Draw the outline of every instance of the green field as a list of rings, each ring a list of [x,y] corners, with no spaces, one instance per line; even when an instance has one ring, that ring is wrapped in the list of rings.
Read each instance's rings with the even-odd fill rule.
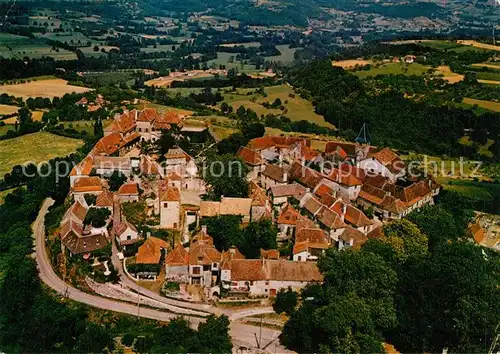
[[[438,178],[437,181],[442,184],[443,188],[446,190],[452,190],[458,193],[463,196],[477,201],[481,201],[490,202],[494,200],[498,200],[500,197],[500,184],[497,184],[479,181],[443,178]]]
[[[140,48],[140,51],[143,52],[147,53],[156,52],[171,52],[172,50],[172,46],[171,44],[165,45],[156,44],[156,48],[153,46],[149,46],[145,48]],[[176,47],[178,46],[176,45],[175,45]]]
[[[10,130],[14,131],[15,130],[14,125],[2,125],[4,126],[0,126],[0,136],[4,135]]]
[[[426,41],[418,41],[419,44],[428,47],[441,50],[446,50],[458,53],[469,51],[484,51],[488,49],[486,49],[457,43],[453,41],[439,40],[430,40]]]
[[[301,48],[290,48],[289,45],[277,45],[276,48],[280,51],[281,55],[277,56],[264,57],[268,61],[272,61],[286,63],[291,63],[294,59],[294,55],[296,51]]]
[[[27,37],[9,34],[7,33],[0,33],[0,56],[8,58],[22,58],[27,56],[33,58],[38,58],[44,56],[52,57],[57,60],[70,60],[77,59],[76,54],[74,53],[60,48],[54,49],[40,39],[32,39]]]
[[[248,89],[240,89],[235,93],[229,93],[224,95],[224,100],[233,107],[235,112],[240,105],[253,110],[260,116],[270,114],[285,115],[293,121],[307,120],[322,126],[332,127],[332,125],[326,122],[323,117],[314,112],[314,108],[311,102],[301,98],[297,94],[293,97],[288,96],[294,94],[293,88],[288,85],[281,85],[277,86],[266,87],[267,98],[257,94],[247,95]],[[267,109],[259,103],[267,101],[271,104],[276,98],[280,98],[282,105],[286,108],[287,112],[276,109]],[[251,102],[254,97],[256,102]]]
[[[464,98],[463,101],[464,106],[471,107],[475,105],[486,110],[488,110],[496,112],[500,112],[500,102],[495,102],[491,101],[481,100],[469,98]]]
[[[85,120],[81,120],[77,121],[68,121],[62,122],[62,123],[66,129],[71,128],[81,133],[81,132],[85,132],[89,135],[93,135],[94,133],[92,122]],[[106,119],[108,120],[103,120],[103,127],[105,128],[112,124],[113,120],[111,119]]]
[[[217,59],[214,59],[207,62],[207,66],[218,68],[220,64],[223,65],[228,69],[232,69],[232,68],[236,69],[240,72],[255,72],[256,70],[255,65],[245,64],[243,65],[239,62],[234,59],[234,62],[230,63],[230,58],[233,57],[235,58],[237,54],[235,53],[217,52]]]
[[[360,70],[353,73],[361,79],[371,76],[384,75],[388,75],[392,74],[397,75],[422,75],[426,73],[430,67],[416,63],[414,63],[407,65],[403,63],[388,63],[376,67],[372,66],[369,70]]]
[[[56,157],[63,157],[73,152],[84,143],[80,140],[59,136],[45,132],[38,132],[11,139],[0,141],[0,177],[11,170],[13,166],[31,162],[38,163],[49,160]]]

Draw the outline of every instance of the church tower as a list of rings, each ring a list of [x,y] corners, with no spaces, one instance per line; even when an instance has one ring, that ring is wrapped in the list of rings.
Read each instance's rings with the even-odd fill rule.
[[[363,123],[363,125],[355,140],[356,144],[356,162],[358,162],[366,158],[368,155],[370,147],[370,139],[368,131],[367,123]]]

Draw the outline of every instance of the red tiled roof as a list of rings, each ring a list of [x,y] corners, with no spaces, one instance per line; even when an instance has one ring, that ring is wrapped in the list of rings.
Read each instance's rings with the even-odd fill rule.
[[[237,156],[243,160],[247,164],[252,166],[256,166],[264,164],[264,160],[259,152],[255,150],[247,148],[248,147],[240,147],[237,153]]]
[[[115,234],[116,235],[120,235],[124,232],[130,227],[130,229],[136,232],[137,232],[137,230],[135,226],[127,221],[122,221],[124,222],[114,222],[113,226],[113,230]]]
[[[311,214],[316,215],[316,214],[323,206],[316,198],[312,197],[308,199],[304,205],[304,208],[310,212]]]
[[[190,247],[189,256],[189,265],[210,265],[213,263],[217,262],[217,263],[221,261],[221,254],[212,244],[202,243],[197,242]]]
[[[137,183],[126,183],[119,187],[118,194],[121,195],[138,195],[139,191],[138,192],[138,187]]]
[[[326,207],[323,207],[320,211],[316,216],[316,217],[320,223],[329,229],[339,229],[344,228],[347,226],[342,220],[338,213],[337,213],[330,209]]]
[[[345,230],[339,237],[342,240],[347,244],[350,244],[351,238],[353,242],[353,247],[358,247],[364,243],[368,240],[368,237],[365,235],[360,231],[356,229],[351,227],[347,227]]]
[[[229,249],[223,252],[222,251],[221,257],[222,261],[229,261],[235,259],[243,259],[247,258],[235,247],[233,247]]]
[[[112,207],[113,205],[113,193],[107,190],[105,190],[105,191],[97,196],[95,205],[99,207]]]
[[[75,165],[71,171],[70,176],[82,175],[89,176],[93,168],[93,156],[89,154],[78,164],[76,166]]]
[[[263,260],[245,259],[243,260],[234,260],[228,263],[228,267],[231,271],[231,280],[236,281],[249,281],[266,280],[289,281],[315,282],[324,280],[315,262],[299,262],[279,260]]]
[[[383,148],[383,149],[373,154],[372,158],[378,161],[390,171],[393,173],[398,173],[404,169],[404,164],[397,154],[392,151],[391,149],[387,148]]]
[[[95,192],[102,191],[102,187],[100,178],[96,176],[91,176],[93,177],[81,177],[77,179],[76,180],[74,184],[73,190],[78,193],[87,192]]]
[[[323,230],[318,228],[303,228],[296,232],[295,242],[302,242],[307,241],[313,244],[324,244],[327,249],[329,246],[328,239]]]
[[[291,197],[295,195],[298,191],[301,192],[305,192],[305,188],[299,184],[294,182],[295,183],[283,185],[275,185],[270,187],[271,192],[274,198],[275,197]]]
[[[181,121],[181,117],[176,113],[172,111],[166,111],[161,118],[162,121],[166,123],[174,125],[178,125]]]
[[[101,138],[94,147],[92,151],[96,154],[100,154],[111,155],[118,151],[122,145],[123,141],[122,135],[118,132],[114,132]]]
[[[175,201],[179,202],[181,200],[180,193],[179,189],[177,187],[171,186],[165,181],[161,181],[158,185],[158,194],[161,202],[162,201]]]
[[[330,208],[342,217],[342,212],[343,206],[346,206],[346,213],[344,217],[344,220],[357,227],[372,225],[373,221],[369,219],[362,211],[350,204],[345,203],[339,200]]]
[[[76,217],[81,223],[84,220],[87,212],[87,210],[79,201],[75,201],[65,214],[63,220],[67,219],[70,214]]]
[[[282,211],[278,218],[277,223],[279,224],[296,225],[297,220],[300,216],[299,212],[292,207],[289,203]]]
[[[166,249],[170,246],[167,242],[161,239],[153,237],[149,237],[144,243],[144,244],[140,246],[136,255],[136,264],[158,264],[161,258],[161,249]]]
[[[278,147],[290,147],[296,143],[303,142],[308,146],[310,146],[310,141],[306,139],[294,137],[270,136],[262,136],[264,137],[254,138],[248,143],[248,147],[253,149],[260,150],[275,146]]]
[[[140,113],[137,119],[137,121],[144,122],[153,122],[160,117],[159,116],[159,115],[155,108],[146,108]]]
[[[290,179],[296,180],[302,184],[306,186],[311,188],[315,188],[318,184],[325,176],[318,172],[310,168],[303,166],[299,162],[295,161],[292,165],[289,170]]]
[[[260,249],[260,257],[264,259],[279,259],[280,254],[278,250],[274,249],[264,250],[266,249]]]
[[[183,266],[188,265],[189,255],[189,254],[184,248],[180,242],[172,251],[168,253],[165,259],[165,263],[170,266]]]
[[[135,118],[135,111],[131,111],[131,112],[124,113],[114,120],[114,121],[111,126],[111,131],[120,133],[125,134],[135,129],[136,125]]]

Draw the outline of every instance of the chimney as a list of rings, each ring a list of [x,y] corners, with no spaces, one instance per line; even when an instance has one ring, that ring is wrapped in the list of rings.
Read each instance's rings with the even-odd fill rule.
[[[342,215],[344,216],[346,214],[347,210],[347,206],[344,202],[343,204],[342,207]]]
[[[350,246],[352,247],[354,243],[354,242],[353,238],[350,238],[349,243]]]
[[[202,225],[201,228],[201,232],[205,233],[206,235],[207,233],[207,226],[206,225]]]
[[[288,182],[288,173],[285,171],[283,174],[283,178],[284,182]]]

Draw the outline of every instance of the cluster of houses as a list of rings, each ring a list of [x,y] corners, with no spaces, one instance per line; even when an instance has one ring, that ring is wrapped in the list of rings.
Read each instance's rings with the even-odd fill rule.
[[[127,111],[116,117],[89,155],[71,171],[70,182],[74,203],[68,210],[61,224],[61,241],[72,255],[89,254],[108,245],[113,237],[122,249],[142,240],[135,258],[135,264],[165,264],[165,280],[198,285],[208,290],[211,295],[226,292],[248,296],[273,296],[282,288],[300,289],[310,282],[319,282],[323,279],[314,261],[329,248],[359,247],[370,238],[380,238],[383,233],[381,227],[385,221],[402,218],[411,212],[433,202],[433,198],[440,192],[440,186],[430,176],[409,174],[405,164],[396,153],[387,148],[378,149],[366,143],[328,142],[323,153],[312,149],[310,140],[294,137],[268,136],[252,139],[247,146],[241,147],[236,154],[248,166],[249,198],[221,197],[220,201],[209,201],[193,198],[205,194],[205,184],[199,177],[194,159],[177,146],[169,150],[158,164],[158,157],[140,153],[137,145],[141,142],[159,139],[162,130],[182,123],[183,118],[171,112],[162,114],[153,109]],[[249,222],[270,219],[278,228],[277,242],[281,245],[293,245],[291,255],[281,256],[279,250],[262,250],[260,259],[246,259],[236,245],[228,250],[218,250],[204,227],[199,227],[201,219],[222,215],[237,215],[242,217],[242,228]],[[139,233],[134,225],[127,221],[121,213],[123,202],[145,202],[149,215],[158,216],[158,224],[153,228],[173,230],[185,235],[184,242],[173,246],[161,239]],[[83,223],[87,211],[92,208],[108,208],[112,212],[107,225],[101,228],[94,228]],[[106,178],[116,170],[127,176],[127,182],[114,192],[110,192]],[[88,194],[96,196],[94,204],[88,205]],[[191,238],[187,229],[199,230]]]

